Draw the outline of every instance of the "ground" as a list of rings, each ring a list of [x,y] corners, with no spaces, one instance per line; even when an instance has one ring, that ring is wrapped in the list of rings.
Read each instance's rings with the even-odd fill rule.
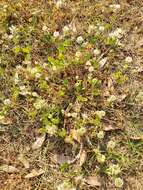
[[[0,15],[1,20],[0,31],[0,44],[1,48],[0,59],[0,190],[90,190],[94,189],[105,190],[121,189],[126,190],[141,190],[143,186],[143,103],[143,2],[139,0],[123,0],[119,1],[105,0],[67,0],[63,1],[45,0],[1,0]]]

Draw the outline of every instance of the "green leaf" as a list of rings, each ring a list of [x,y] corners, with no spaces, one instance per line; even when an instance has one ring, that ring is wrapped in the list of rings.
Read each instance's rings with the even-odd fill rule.
[[[27,47],[22,48],[23,53],[29,54],[31,49],[28,45]]]
[[[21,49],[20,46],[16,46],[13,48],[13,52],[16,54],[18,54],[19,53]]]

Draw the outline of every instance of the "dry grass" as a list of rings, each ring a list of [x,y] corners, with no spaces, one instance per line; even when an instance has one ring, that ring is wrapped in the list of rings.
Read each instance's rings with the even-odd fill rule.
[[[72,1],[67,1],[62,8],[57,8],[54,1],[50,0],[46,1],[42,0],[26,1],[28,0],[11,1],[1,0],[1,5],[0,14],[2,22],[0,34],[1,37],[0,44],[2,50],[0,56],[0,163],[14,166],[19,169],[19,173],[8,173],[0,170],[0,190],[56,190],[61,183],[66,182],[78,189],[83,190],[96,189],[103,190],[116,189],[141,190],[143,185],[142,183],[143,175],[142,171],[143,147],[143,112],[142,114],[143,103],[143,5],[142,1],[137,0],[135,1],[123,0],[119,2],[121,6],[119,10],[114,12],[109,6],[113,1],[80,0]],[[64,164],[57,164],[53,159],[54,155],[59,154],[64,154],[74,160],[79,151],[81,142],[83,147],[88,156],[81,167],[77,161],[70,165]],[[31,146],[40,132],[46,133],[46,138],[41,148],[36,150],[32,150]],[[119,40],[122,45],[116,45],[116,38],[108,42],[109,34],[118,28],[121,28],[124,33]],[[38,169],[40,168],[44,169],[44,174],[30,179],[26,179],[23,177],[33,169]],[[92,186],[86,183],[87,177],[95,175],[100,179],[101,187]],[[18,154],[24,154],[29,162],[31,168],[27,169],[18,160]],[[109,171],[110,166],[115,164],[119,166],[120,170],[119,174],[111,174]],[[125,182],[121,188],[115,187],[114,180],[119,177]],[[62,31],[65,25],[70,25],[72,26],[68,34],[62,37]],[[88,42],[83,46],[76,42],[77,36],[83,36],[84,42]],[[99,64],[105,57],[109,60],[102,68]],[[94,57],[93,51],[96,48],[100,49],[101,54]],[[91,71],[86,64],[90,60],[95,71]],[[110,142],[115,143],[115,147],[108,149],[106,145]],[[88,32],[90,25],[98,26],[94,31]],[[60,31],[60,36],[55,39],[53,35],[55,31]],[[98,32],[98,29],[104,25],[104,31]],[[126,62],[127,57],[132,58],[132,61]],[[105,117],[97,115],[105,113]],[[41,99],[45,101],[40,104]],[[78,54],[81,58],[76,58]],[[36,71],[31,70],[36,67]],[[69,118],[69,113],[73,113]],[[106,160],[102,160],[104,155]],[[43,29],[44,25],[48,28]],[[51,126],[54,128],[45,128]]]

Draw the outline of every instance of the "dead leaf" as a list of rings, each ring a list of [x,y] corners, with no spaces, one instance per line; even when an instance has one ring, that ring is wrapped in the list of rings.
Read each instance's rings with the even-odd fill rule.
[[[0,167],[0,171],[3,171],[9,173],[15,173],[19,172],[19,170],[13,166],[4,164],[5,165],[1,165]]]
[[[33,150],[38,149],[41,147],[45,140],[46,135],[45,134],[42,136],[38,137],[34,143],[33,142],[32,148]]]
[[[56,154],[52,157],[52,161],[57,164],[69,163],[70,161],[70,156],[67,156],[63,154]]]
[[[0,120],[0,124],[7,125],[11,125],[13,122],[11,118],[4,118]]]
[[[85,163],[87,156],[87,154],[85,150],[83,150],[80,156],[79,163],[80,167],[81,166]]]
[[[81,139],[81,137],[77,130],[73,129],[70,131],[70,133],[71,137],[75,140],[80,143]]]
[[[93,187],[96,186],[100,187],[101,185],[101,184],[98,177],[96,176],[89,176],[86,181],[87,184]]]
[[[26,169],[27,169],[31,166],[29,166],[29,162],[25,157],[23,154],[20,154],[18,158],[19,161],[23,164]]]
[[[42,175],[45,171],[41,169],[37,170],[33,169],[30,173],[25,176],[24,178],[31,178],[36,177]]]
[[[137,140],[135,141],[143,140],[143,136],[137,136],[136,135],[128,137],[132,140]]]
[[[118,127],[113,127],[112,125],[109,125],[105,126],[103,130],[107,132],[110,131],[122,130],[122,128]]]

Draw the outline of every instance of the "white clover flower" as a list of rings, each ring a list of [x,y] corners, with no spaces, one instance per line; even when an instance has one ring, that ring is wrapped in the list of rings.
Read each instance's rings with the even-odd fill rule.
[[[93,53],[95,56],[100,54],[102,52],[100,50],[96,48],[96,49],[93,50]]]
[[[58,0],[56,3],[56,7],[59,8],[63,8],[65,4],[64,3],[62,0]]]
[[[100,153],[96,155],[98,156],[96,158],[99,163],[104,163],[106,159],[105,155],[104,155]]]
[[[119,4],[111,4],[109,7],[115,12],[121,8],[121,5]]]
[[[43,99],[37,99],[35,103],[34,102],[34,107],[38,110],[45,106],[46,104],[45,100]]]
[[[88,117],[89,116],[85,113],[83,113],[81,114],[83,119],[87,119]]]
[[[48,64],[47,63],[43,63],[43,68],[47,68]]]
[[[108,140],[107,147],[109,149],[114,149],[116,145],[116,143],[114,141],[110,140],[109,142]]]
[[[95,112],[97,116],[101,119],[106,115],[106,112],[102,110],[101,111],[97,111]]]
[[[91,62],[89,61],[87,61],[85,65],[87,66],[91,66]]]
[[[115,178],[115,182],[114,182],[116,187],[121,188],[122,187],[124,183],[122,179],[120,178]]]
[[[11,104],[11,100],[9,99],[5,99],[3,103],[5,103],[3,104],[9,106]]]
[[[55,135],[58,129],[56,125],[50,125],[52,126],[47,125],[46,128],[46,132],[51,135]]]
[[[74,118],[76,118],[78,114],[76,112],[72,112],[74,113],[71,113],[71,116]]]
[[[109,32],[109,37],[114,38],[114,37],[119,39],[122,38],[124,32],[121,28],[117,28],[117,29],[113,31],[110,33]]]
[[[63,33],[65,34],[69,33],[70,29],[69,26],[64,26],[63,29]]]
[[[35,61],[35,65],[38,65],[38,61]]]
[[[83,42],[82,45],[82,47],[86,48],[88,44],[88,42]]]
[[[32,67],[34,68],[28,68],[30,69],[30,73],[33,74],[39,73],[38,72],[38,68],[36,67]]]
[[[12,39],[13,38],[13,34],[11,34],[7,36],[9,37],[7,38]]]
[[[77,81],[79,78],[79,76],[77,74],[75,78]]]
[[[127,56],[125,59],[125,62],[130,63],[133,61],[132,57],[131,56]]]
[[[32,92],[32,96],[34,97],[38,97],[39,96],[37,92]]]
[[[106,63],[108,58],[106,57],[102,59],[99,61],[100,68],[104,67],[104,66]]]
[[[47,26],[45,24],[42,28],[43,31],[46,31],[47,30]]]
[[[97,136],[99,139],[103,139],[104,137],[104,132],[103,131],[99,131],[97,134]]]
[[[19,86],[21,92],[20,93],[20,94],[25,96],[26,95],[31,95],[31,93],[27,90],[25,85],[21,85],[23,86]]]
[[[98,27],[99,31],[103,32],[105,29],[105,27],[103,26],[99,26],[99,29]]]
[[[55,65],[52,67],[53,71],[56,71],[57,69],[57,67]]]
[[[91,80],[93,76],[93,74],[91,73],[88,74],[88,79]]]
[[[57,38],[58,38],[60,34],[59,31],[55,31],[53,34],[54,37]]]
[[[23,85],[19,87],[21,91],[25,90],[27,88],[25,87],[27,86]]]
[[[93,25],[89,25],[88,29],[88,33],[91,33],[95,30],[95,26]]]
[[[122,172],[121,171],[121,170],[119,165],[117,164],[111,164],[107,170],[107,173],[110,175],[117,175]]]
[[[9,27],[10,32],[13,34],[15,32],[16,28],[14,25],[11,25],[11,27]]]
[[[82,36],[78,36],[76,42],[79,44],[83,43],[84,40]]]
[[[49,79],[49,77],[45,77],[45,80],[48,81]]]
[[[90,73],[94,71],[94,67],[92,66],[91,65],[88,69],[88,70]]]
[[[67,113],[66,115],[67,117],[71,117],[71,113]]]
[[[16,68],[17,70],[21,70],[22,68],[22,66],[21,65],[17,65]]]
[[[116,9],[120,9],[121,7],[121,5],[119,4],[117,4],[115,5]]]
[[[80,58],[82,55],[83,54],[79,51],[78,50],[75,54],[76,58]]]
[[[40,73],[36,73],[35,76],[36,78],[40,78],[41,76],[41,74]]]

